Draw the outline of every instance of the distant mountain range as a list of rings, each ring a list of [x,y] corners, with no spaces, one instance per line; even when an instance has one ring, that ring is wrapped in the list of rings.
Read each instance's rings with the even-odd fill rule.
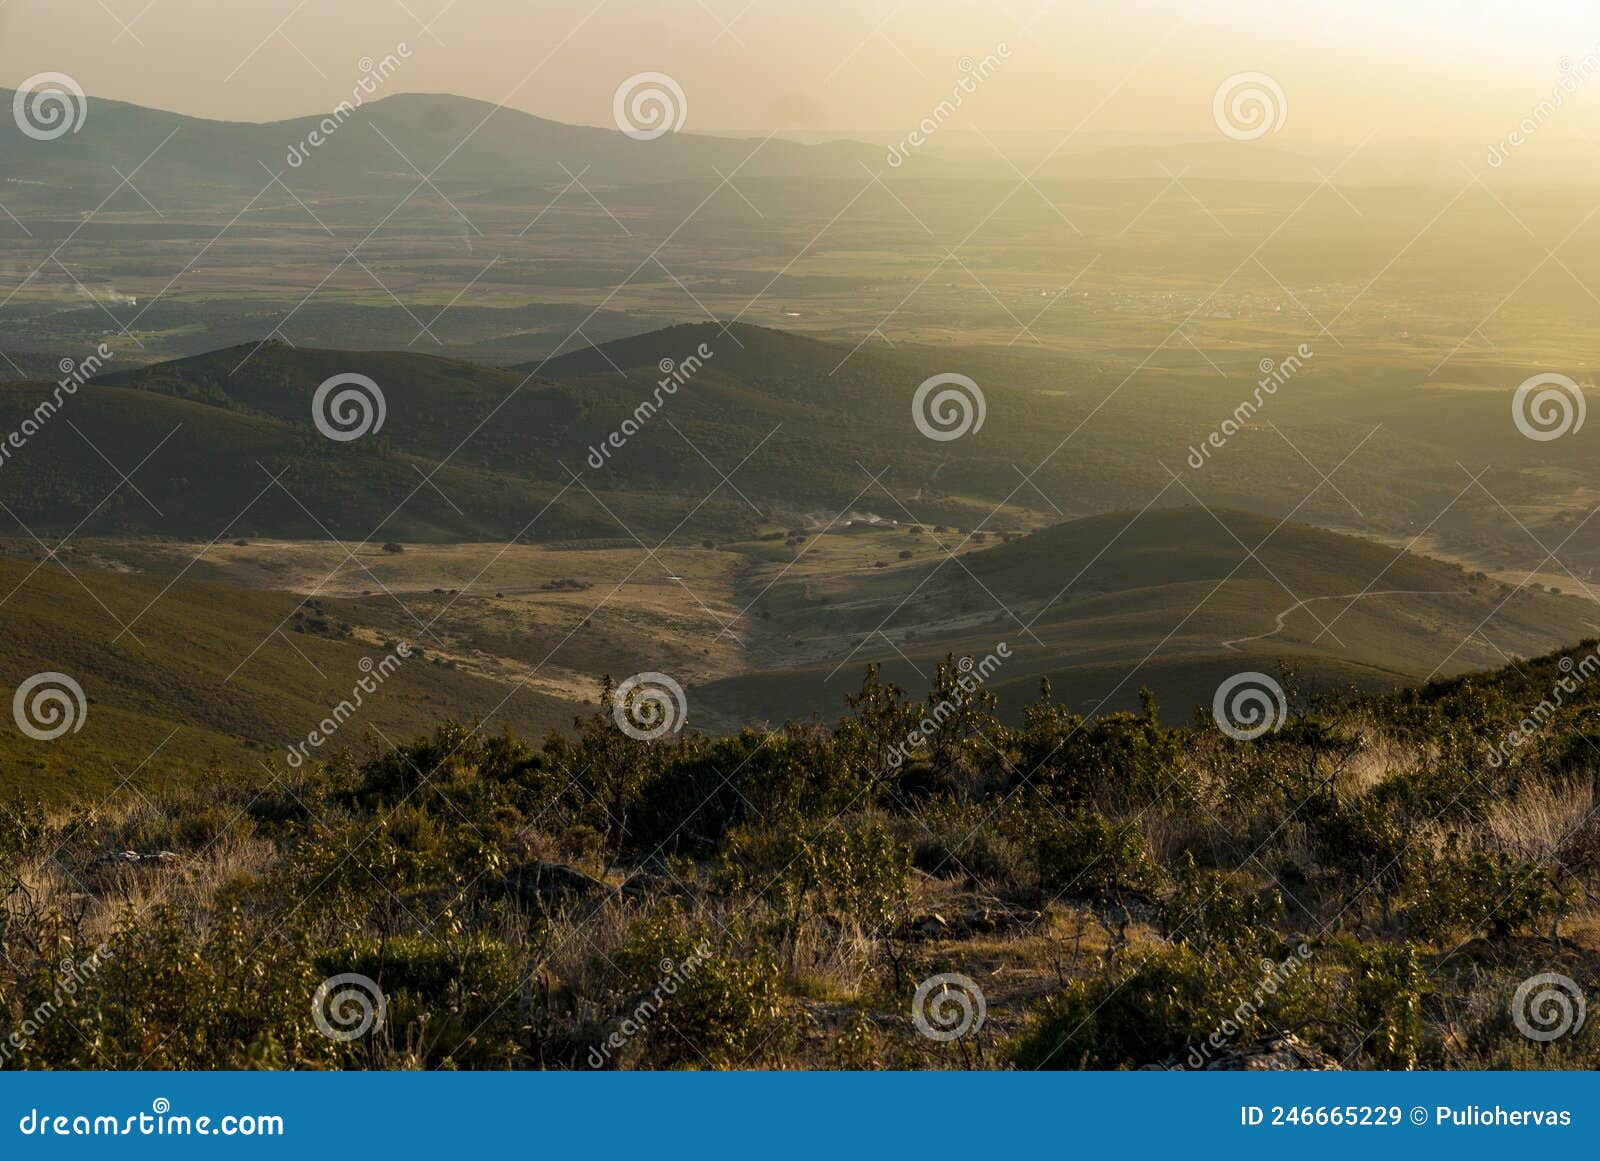
[[[52,140],[37,141],[16,130],[8,118],[0,129],[0,173],[50,185],[102,189],[110,165],[169,195],[203,199],[227,192],[260,190],[276,172],[293,188],[323,194],[372,192],[375,183],[415,182],[438,169],[435,180],[485,199],[500,194],[517,202],[531,201],[530,187],[565,184],[578,174],[587,184],[651,184],[737,171],[745,178],[861,178],[863,162],[882,169],[882,150],[855,142],[806,145],[783,139],[761,141],[676,133],[651,141],[635,140],[616,130],[558,123],[502,106],[450,95],[400,94],[366,103],[339,117],[311,116],[266,123],[214,121],[91,96],[81,129]],[[10,109],[14,92],[0,89],[0,107]]]
[[[890,167],[886,147],[850,140],[805,144],[781,137],[724,137],[677,131],[653,140],[636,140],[613,128],[565,124],[483,101],[447,94],[395,93],[341,111],[262,123],[211,120],[90,96],[81,128],[51,141],[37,141],[0,123],[0,172],[13,180],[10,196],[72,204],[72,190],[103,193],[110,166],[164,196],[154,201],[195,204],[261,190],[276,172],[294,189],[322,196],[366,194],[430,175],[439,188],[477,201],[537,202],[532,191],[565,186],[576,177],[593,187],[645,187],[721,174],[753,179],[862,181],[865,173],[920,179],[992,180],[1005,167],[989,146],[957,145],[959,133]],[[1344,160],[1340,182],[1450,179],[1458,150],[1365,151],[1356,158],[1326,149],[1304,153],[1261,142],[1232,141],[1218,138],[1140,140],[1115,145],[1059,142],[1049,152],[1032,145],[1017,163],[1037,181],[1167,180],[1179,173],[1190,181],[1320,182],[1322,174]],[[0,107],[9,108],[15,92],[0,88]],[[1035,173],[1033,154],[1044,160]]]

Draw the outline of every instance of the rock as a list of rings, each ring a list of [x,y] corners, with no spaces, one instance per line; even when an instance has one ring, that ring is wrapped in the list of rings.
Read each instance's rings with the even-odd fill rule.
[[[641,899],[670,894],[686,895],[691,893],[685,886],[668,877],[640,872],[636,872],[625,880],[618,890],[625,896],[636,899]]]
[[[964,925],[969,933],[988,934],[1007,931],[1032,925],[1040,919],[1040,911],[1015,908],[1002,904],[991,903],[977,906],[969,910],[964,920]]]
[[[181,858],[176,853],[168,851],[159,851],[142,853],[131,850],[106,853],[95,857],[90,864],[96,866],[117,865],[152,866],[178,862]]]
[[[1342,1071],[1342,1065],[1333,1057],[1291,1033],[1275,1033],[1247,1046],[1237,1047],[1205,1065],[1203,1071]]]
[[[962,911],[949,914],[931,912],[911,920],[907,926],[909,936],[920,938],[969,938],[973,936],[1002,933],[1024,928],[1036,922],[1041,917],[1038,911],[1012,907],[995,901],[973,903]]]
[[[560,901],[585,903],[598,902],[619,894],[618,889],[600,879],[567,865],[542,861],[534,861],[514,868],[507,873],[506,888],[523,900],[545,903]]]
[[[536,860],[512,868],[507,874],[502,887],[504,893],[514,896],[526,906],[541,908],[556,904],[581,904],[587,907],[596,907],[607,901],[622,898],[637,900],[681,890],[665,879],[637,872],[618,886],[568,865]]]

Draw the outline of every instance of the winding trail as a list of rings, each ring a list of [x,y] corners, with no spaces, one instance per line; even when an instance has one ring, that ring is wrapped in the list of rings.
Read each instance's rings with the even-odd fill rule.
[[[1287,618],[1299,609],[1318,601],[1345,600],[1353,602],[1364,597],[1390,596],[1447,595],[1469,595],[1468,589],[1448,590],[1382,590],[1322,596],[1298,600],[1277,614],[1275,618],[1275,625],[1269,632],[1223,641],[1222,646],[1238,651],[1239,644],[1263,639],[1276,635],[1284,629]]]

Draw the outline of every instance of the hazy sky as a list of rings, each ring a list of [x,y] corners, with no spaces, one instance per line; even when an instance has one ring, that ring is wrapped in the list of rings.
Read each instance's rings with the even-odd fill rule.
[[[920,120],[960,77],[958,62],[1007,47],[1012,55],[961,109],[963,129],[1211,132],[1213,95],[1221,79],[1244,70],[1268,73],[1286,93],[1285,138],[1358,141],[1377,128],[1387,137],[1500,136],[1557,83],[1563,57],[1575,62],[1600,51],[1600,4],[1589,0],[1000,0],[55,0],[0,0],[0,85],[12,86],[41,71],[67,72],[91,94],[224,119],[263,120],[324,110],[350,93],[362,57],[380,58],[404,41],[413,53],[389,91],[451,91],[575,123],[608,124],[618,82],[646,69],[670,74],[687,94],[686,130],[793,128],[815,131],[899,130]],[[1548,129],[1549,136],[1600,138],[1600,76],[1595,76]]]

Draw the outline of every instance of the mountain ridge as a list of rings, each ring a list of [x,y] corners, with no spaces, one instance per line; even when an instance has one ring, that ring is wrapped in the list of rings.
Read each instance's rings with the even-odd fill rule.
[[[506,106],[448,94],[392,93],[350,108],[263,122],[214,120],[105,98],[88,97],[81,128],[53,140],[35,140],[22,133],[0,133],[0,166],[51,187],[100,184],[106,166],[139,173],[138,186],[184,204],[203,204],[225,188],[265,192],[274,174],[297,189],[324,194],[370,193],[387,182],[418,179],[424,173],[437,182],[475,193],[525,200],[529,183],[565,186],[577,172],[592,186],[643,186],[736,171],[749,178],[858,178],[861,163],[879,158],[876,147],[845,140],[810,145],[776,138],[755,142],[679,131],[651,141],[634,140],[616,128],[566,124]],[[0,89],[0,100],[8,104],[16,91]]]

